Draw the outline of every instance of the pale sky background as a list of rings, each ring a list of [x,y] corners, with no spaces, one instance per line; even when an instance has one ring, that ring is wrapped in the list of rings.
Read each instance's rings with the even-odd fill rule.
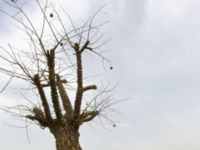
[[[62,5],[76,21],[88,16],[103,5],[106,4],[104,11],[109,22],[105,28],[105,38],[112,38],[112,40],[105,48],[110,50],[107,55],[113,64],[114,70],[110,72],[106,72],[102,80],[115,83],[119,81],[119,85],[113,94],[116,98],[125,98],[129,97],[129,100],[114,107],[122,114],[114,114],[113,119],[118,121],[116,128],[112,128],[111,124],[106,124],[107,129],[103,128],[98,121],[91,126],[87,125],[81,128],[81,142],[83,150],[124,150],[200,150],[200,144],[200,60],[200,1],[196,0],[100,0],[96,1],[92,0],[56,0],[58,6]],[[43,130],[34,125],[29,127],[30,144],[27,139],[26,129],[22,129],[10,127],[4,123],[15,123],[10,115],[1,112],[0,117],[0,150],[55,150],[54,140],[47,130]],[[6,17],[0,14],[1,19],[0,28],[0,42],[3,46],[10,42],[13,46],[21,45],[19,37],[20,32],[13,29],[13,25],[9,23]],[[0,95],[0,101],[4,104],[11,104],[19,99],[13,89],[8,88],[6,92]],[[28,9],[33,16],[33,20],[37,21],[37,13],[34,8]],[[1,7],[4,7],[2,2],[0,2]],[[95,66],[94,70],[100,69]],[[5,76],[1,81],[5,81]]]

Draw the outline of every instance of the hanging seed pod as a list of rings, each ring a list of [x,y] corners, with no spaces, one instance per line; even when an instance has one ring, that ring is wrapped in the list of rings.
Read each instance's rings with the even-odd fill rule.
[[[50,17],[52,18],[53,17],[53,13],[50,13]]]

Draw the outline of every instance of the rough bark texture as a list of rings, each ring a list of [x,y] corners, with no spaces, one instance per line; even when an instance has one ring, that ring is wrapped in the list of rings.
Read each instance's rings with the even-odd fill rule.
[[[50,129],[55,138],[56,142],[56,149],[59,150],[82,150],[79,143],[79,132],[72,127],[68,126],[64,126],[64,125],[62,126],[57,126]]]

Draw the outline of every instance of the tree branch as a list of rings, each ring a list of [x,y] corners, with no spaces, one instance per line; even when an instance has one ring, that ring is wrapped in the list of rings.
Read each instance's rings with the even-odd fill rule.
[[[66,90],[65,89],[63,85],[63,83],[59,76],[60,75],[55,76],[57,77],[57,84],[59,93],[62,100],[63,106],[66,112],[67,116],[71,116],[73,113],[72,106]]]
[[[75,43],[74,49],[76,53],[76,58],[77,64],[76,62],[77,68],[77,85],[76,96],[74,108],[74,119],[77,120],[80,114],[81,105],[82,101],[83,89],[83,80],[82,65],[82,59],[81,54],[80,47],[78,43]]]
[[[86,49],[87,49],[90,42],[88,41],[86,41],[84,45],[82,47],[80,51],[82,52]]]
[[[50,51],[47,51],[47,56],[46,54],[48,66],[49,82],[50,87],[51,91],[51,97],[54,108],[55,113],[57,118],[59,122],[62,122],[62,114],[60,106],[59,101],[57,90],[55,78],[55,68],[54,70],[55,64],[55,49],[51,49]]]
[[[39,124],[43,127],[47,127],[48,125],[47,120],[44,114],[41,109],[37,108],[38,107],[34,107],[33,110],[32,109],[34,115],[27,115],[26,118],[31,119],[29,120],[35,121],[35,120],[39,122]]]
[[[90,121],[96,117],[99,113],[99,111],[89,111],[82,113],[80,116],[80,124],[82,124],[82,123]]]
[[[34,83],[36,86],[38,90],[40,96],[40,100],[41,99],[44,110],[47,120],[48,123],[50,124],[52,122],[52,118],[48,102],[47,101],[43,88],[42,88],[38,74],[37,73],[34,77]]]
[[[90,90],[96,90],[97,88],[97,86],[95,85],[88,85],[90,86],[83,87],[83,92]]]

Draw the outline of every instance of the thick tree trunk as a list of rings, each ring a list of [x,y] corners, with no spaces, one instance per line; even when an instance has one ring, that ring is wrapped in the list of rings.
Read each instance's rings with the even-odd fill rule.
[[[50,129],[54,136],[56,141],[56,149],[59,150],[82,150],[79,143],[79,135],[78,131],[73,129],[73,128],[65,126],[60,126],[62,127],[55,127],[51,129]]]

